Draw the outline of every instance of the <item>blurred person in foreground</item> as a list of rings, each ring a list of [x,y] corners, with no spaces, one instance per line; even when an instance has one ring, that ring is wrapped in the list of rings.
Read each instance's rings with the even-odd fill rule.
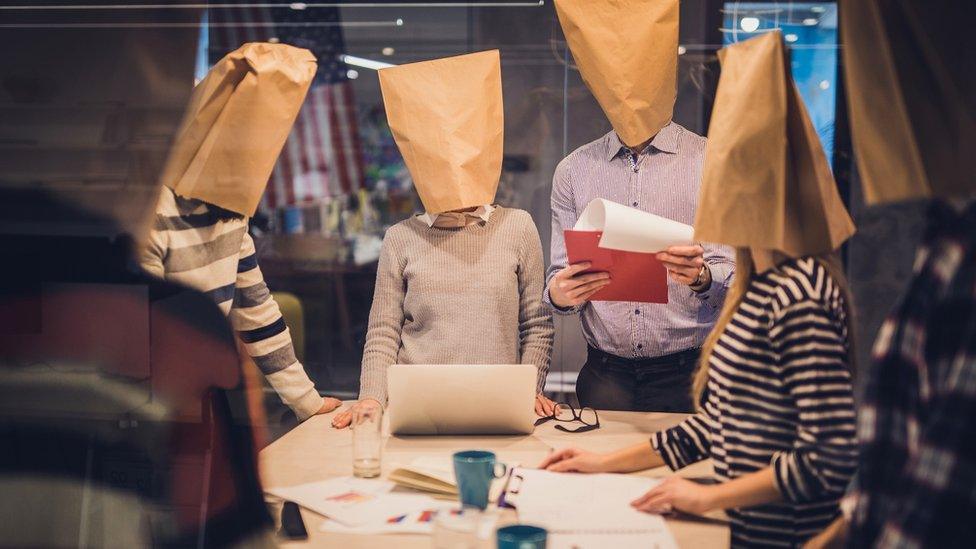
[[[722,72],[713,112],[700,208],[696,222],[696,238],[736,247],[737,278],[714,331],[709,335],[695,380],[695,401],[705,400],[699,412],[671,428],[651,435],[650,442],[603,455],[570,448],[552,453],[540,466],[552,471],[630,472],[666,465],[674,470],[711,457],[719,484],[705,485],[671,475],[631,505],[650,514],[677,511],[698,514],[724,508],[731,520],[731,542],[734,547],[797,546],[826,528],[839,514],[838,503],[854,472],[856,461],[855,418],[853,391],[853,322],[848,287],[836,250],[855,230],[842,203],[824,153],[792,78],[781,33],[776,31],[721,49]]]
[[[293,124],[318,66],[311,52],[284,44],[250,43],[225,56],[196,87],[162,178],[163,187],[156,209],[155,221],[141,263],[150,274],[206,292],[228,317],[248,354],[286,405],[292,409],[300,421],[317,414],[329,413],[341,404],[336,398],[322,398],[297,358],[289,330],[263,278],[248,225],[264,191],[274,165]]]
[[[40,41],[33,26],[7,29],[0,37],[5,54],[0,61],[0,166],[0,245],[6,260],[0,278],[0,413],[0,509],[0,544],[19,547],[148,546],[186,547],[272,546],[272,523],[259,486],[252,423],[242,405],[242,365],[226,315],[203,293],[147,275],[138,262],[159,193],[158,178],[190,95],[198,28],[156,27],[155,22],[198,20],[201,10],[169,9],[117,15],[116,22],[140,23],[137,30],[126,24],[95,29],[76,29],[76,15],[57,10],[23,15],[33,24],[51,24]]]
[[[976,50],[967,38],[968,24],[976,14],[973,4],[952,7],[884,0],[840,2],[846,88],[854,149],[865,202],[869,205],[927,199],[927,222],[909,282],[881,327],[873,346],[872,359],[860,381],[858,432],[861,458],[848,512],[825,535],[811,541],[811,547],[969,547],[976,537],[976,406],[976,157]]]
[[[554,403],[542,394],[549,364],[553,338],[552,317],[541,302],[544,268],[540,237],[528,212],[493,204],[501,172],[503,141],[502,85],[498,50],[404,65],[378,71],[389,123],[426,210],[391,227],[384,238],[364,352],[359,403],[334,417],[334,427],[347,427],[358,409],[385,406],[387,399],[387,369],[402,364],[531,364],[538,368],[535,409],[539,416],[552,414]]]

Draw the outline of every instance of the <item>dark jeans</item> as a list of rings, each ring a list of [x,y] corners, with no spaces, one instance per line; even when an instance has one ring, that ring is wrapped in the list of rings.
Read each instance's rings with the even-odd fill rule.
[[[692,412],[691,383],[701,349],[692,349],[660,357],[644,359],[626,359],[589,347],[587,360],[579,375],[576,386],[577,396],[581,406],[587,406],[600,410],[648,411],[668,412]]]

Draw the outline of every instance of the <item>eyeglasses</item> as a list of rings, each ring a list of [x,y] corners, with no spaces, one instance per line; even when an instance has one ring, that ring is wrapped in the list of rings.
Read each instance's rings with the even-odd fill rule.
[[[549,421],[554,421],[567,423],[580,421],[583,425],[572,430],[561,424],[557,424],[555,428],[564,432],[573,433],[580,433],[594,430],[600,428],[600,423],[598,415],[595,409],[588,407],[583,407],[578,410],[570,405],[565,403],[560,403],[556,405],[552,416],[541,417],[534,422],[535,426],[541,425]]]

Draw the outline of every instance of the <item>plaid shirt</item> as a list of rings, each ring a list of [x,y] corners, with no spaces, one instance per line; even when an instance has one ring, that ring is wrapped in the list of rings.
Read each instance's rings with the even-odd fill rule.
[[[855,490],[857,502],[852,520],[850,543],[854,547],[947,547],[976,544],[976,203],[971,203],[961,212],[944,203],[931,205],[927,233],[917,253],[913,276],[907,292],[881,328],[874,350],[873,366],[865,381],[857,430],[861,444],[859,476]]]

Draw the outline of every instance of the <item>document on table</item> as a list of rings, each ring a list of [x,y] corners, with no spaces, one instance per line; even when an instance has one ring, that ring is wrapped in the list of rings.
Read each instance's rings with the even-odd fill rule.
[[[611,273],[611,283],[591,297],[591,301],[626,301],[652,303],[668,303],[667,271],[656,257],[656,253],[671,246],[693,243],[693,227],[675,221],[602,199],[595,199],[587,205],[573,229],[563,231],[569,263],[592,262],[589,272],[605,271]]]
[[[363,479],[352,477],[343,477],[323,481],[288,487],[269,488],[265,490],[270,494],[293,502],[312,511],[326,516],[347,526],[360,526],[370,523],[383,522],[391,517],[438,508],[440,503],[427,495],[413,494],[390,493],[394,483],[373,479]]]
[[[540,525],[556,535],[620,535],[628,538],[641,537],[644,547],[658,547],[664,549],[676,549],[676,544],[662,517],[638,511],[630,506],[631,502],[658,484],[661,480],[629,475],[609,474],[584,474],[554,473],[542,470],[520,468],[515,471],[509,490],[518,493],[514,501],[521,523]]]
[[[383,520],[356,526],[348,526],[333,520],[327,520],[322,523],[319,529],[324,532],[347,534],[373,535],[392,534],[432,534],[434,521],[440,513],[458,514],[458,502],[438,502],[437,506],[420,511],[391,516]],[[487,540],[491,538],[500,515],[499,510],[486,511],[480,515],[477,533],[478,538]]]

